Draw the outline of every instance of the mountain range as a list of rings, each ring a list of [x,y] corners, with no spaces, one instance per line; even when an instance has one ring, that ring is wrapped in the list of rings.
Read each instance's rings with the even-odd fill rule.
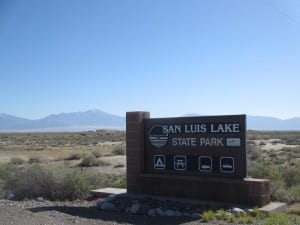
[[[41,119],[32,120],[18,117],[6,114],[0,114],[0,132],[39,131],[81,131],[101,129],[108,129],[125,130],[125,117],[122,117],[107,113],[100,110],[89,110],[84,112],[77,112],[56,114],[50,115]],[[247,115],[247,129],[258,130],[300,130],[300,117],[297,117],[285,120],[273,117]]]
[[[110,129],[125,130],[125,118],[107,113],[100,110],[90,110],[83,112],[77,112],[56,114],[50,115],[46,117],[41,119],[31,120],[10,115],[6,114],[0,114],[0,131],[4,132],[7,131],[82,131],[87,130],[106,129]]]

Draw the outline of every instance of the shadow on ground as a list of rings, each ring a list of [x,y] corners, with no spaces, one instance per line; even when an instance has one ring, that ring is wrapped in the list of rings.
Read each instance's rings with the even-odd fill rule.
[[[45,207],[38,207],[27,209],[33,213],[48,212],[55,211],[67,214],[78,218],[92,219],[97,220],[97,219],[105,221],[114,221],[118,223],[125,223],[141,225],[151,224],[172,225],[176,225],[181,224],[188,223],[195,220],[195,219],[180,217],[150,217],[143,215],[130,215],[122,212],[102,211],[98,210],[97,207],[88,207],[66,206],[47,206]]]

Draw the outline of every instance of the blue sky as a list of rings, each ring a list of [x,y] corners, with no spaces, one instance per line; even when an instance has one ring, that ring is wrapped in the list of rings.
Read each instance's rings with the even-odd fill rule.
[[[1,97],[0,112],[33,119],[40,118],[53,113],[83,111],[96,108],[114,114],[124,116],[126,111],[134,111],[141,110],[150,111],[152,116],[180,116],[184,114],[195,113],[207,115],[236,114],[264,115],[285,118],[300,116],[300,0],[184,0],[180,1],[172,0],[106,0],[0,0],[0,93]]]

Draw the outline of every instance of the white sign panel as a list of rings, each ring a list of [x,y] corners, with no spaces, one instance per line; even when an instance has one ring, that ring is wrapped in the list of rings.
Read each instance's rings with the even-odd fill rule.
[[[226,138],[226,146],[231,147],[240,147],[241,145],[241,139],[239,138]]]

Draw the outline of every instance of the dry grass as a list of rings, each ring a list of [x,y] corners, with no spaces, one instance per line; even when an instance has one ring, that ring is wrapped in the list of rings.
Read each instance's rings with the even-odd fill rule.
[[[125,132],[117,131],[105,131],[92,132],[68,133],[27,133],[5,134],[0,134],[0,163],[7,163],[11,161],[11,158],[19,158],[27,162],[31,158],[39,157],[44,159],[47,161],[60,161],[66,159],[70,159],[73,154],[81,155],[93,153],[97,158],[102,156],[113,155],[113,150],[118,146],[125,146]]]
[[[100,131],[98,132],[70,133],[45,133],[29,134],[25,133],[13,134],[0,134],[0,197],[8,191],[6,184],[9,181],[11,191],[18,193],[19,197],[30,197],[44,195],[48,198],[71,199],[75,196],[82,197],[81,193],[86,194],[90,191],[91,185],[95,188],[103,187],[107,185],[117,185],[121,187],[126,187],[126,182],[124,177],[125,169],[114,169],[114,165],[120,162],[120,160],[125,161],[125,156],[121,159],[117,156],[111,156],[116,146],[125,146],[125,132],[111,131]],[[76,188],[70,195],[64,195],[67,193],[49,193],[50,187],[57,189],[55,185],[61,182],[65,182],[61,184],[70,186],[66,189]],[[93,163],[88,165],[89,167],[79,168],[78,165],[84,156],[93,155]],[[30,170],[30,168],[36,168],[36,165],[45,168],[50,168],[44,173],[38,174],[38,170]],[[27,179],[36,177],[37,182],[32,182]],[[120,175],[109,175],[110,173],[118,174]],[[28,188],[27,192],[21,188]],[[89,180],[90,176],[96,177]],[[91,174],[87,178],[86,173]],[[89,183],[88,188],[84,185]],[[64,174],[69,176],[64,178]],[[44,191],[43,187],[48,187]],[[18,188],[18,190],[13,190],[13,188]],[[26,176],[30,174],[35,176]],[[23,179],[14,179],[18,177]],[[45,176],[46,180],[42,180]]]

